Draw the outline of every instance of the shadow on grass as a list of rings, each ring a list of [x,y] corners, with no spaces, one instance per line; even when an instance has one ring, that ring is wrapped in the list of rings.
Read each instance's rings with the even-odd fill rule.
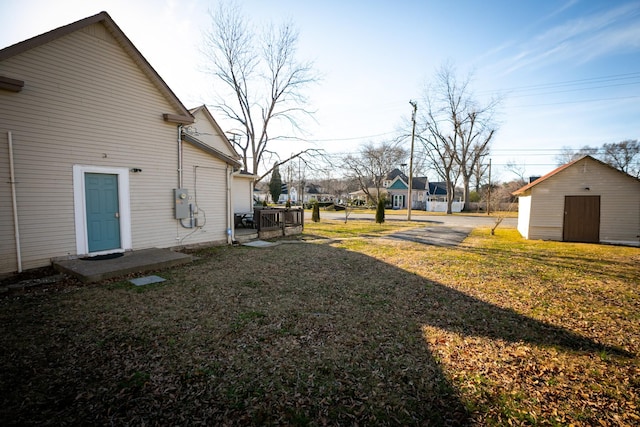
[[[478,248],[461,245],[457,249],[467,252],[475,253],[489,258],[498,257],[507,257],[512,262],[517,262],[526,263],[534,267],[537,265],[542,265],[562,270],[572,270],[579,274],[583,274],[588,273],[592,277],[605,279],[609,278],[614,279],[621,279],[631,281],[637,281],[638,264],[636,260],[629,260],[628,262],[617,260],[615,268],[612,268],[610,260],[599,258],[583,253],[575,255],[559,255],[551,251],[542,250],[538,251],[534,249],[525,251],[516,249],[493,248]],[[640,249],[638,252],[638,259],[640,259]],[[576,243],[565,243],[571,245]]]
[[[205,424],[257,425],[360,424],[429,425],[466,425],[472,420],[458,393],[431,352],[422,331],[425,325],[467,336],[477,336],[554,348],[568,352],[604,352],[632,356],[555,325],[540,322],[420,277],[365,255],[328,245],[282,245],[261,249],[233,248],[202,259],[199,264],[173,270],[182,281],[141,294],[97,285],[66,294],[45,295],[23,299],[4,298],[0,306],[0,340],[2,372],[0,383],[0,417],[6,425],[35,424],[183,424],[185,420]]]

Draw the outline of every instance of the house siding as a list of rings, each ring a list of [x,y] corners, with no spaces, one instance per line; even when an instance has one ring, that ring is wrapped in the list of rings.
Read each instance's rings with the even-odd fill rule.
[[[237,156],[237,154],[229,145],[224,138],[226,138],[216,126],[208,119],[208,115],[201,110],[194,113],[195,122],[187,127],[186,130],[189,133],[193,133],[194,137],[203,142],[211,147],[216,149],[228,156],[233,158]]]
[[[640,235],[640,182],[592,159],[586,158],[531,188],[529,193],[531,198],[529,225],[518,225],[518,229],[528,227],[530,239],[563,240],[563,229],[565,196],[600,196],[600,241],[604,243],[619,243],[639,245],[640,239],[636,236]],[[521,196],[520,203],[526,198]]]
[[[177,230],[174,217],[172,189],[178,186],[177,163],[177,125],[164,122],[161,114],[175,112],[175,108],[102,25],[98,23],[12,57],[0,62],[0,74],[26,82],[20,93],[0,92],[0,167],[2,183],[9,183],[9,165],[7,145],[7,131],[13,134],[17,200],[19,215],[23,269],[48,265],[51,258],[76,254],[72,166],[79,165],[143,169],[140,173],[130,173],[130,200],[133,249],[174,246],[184,230]],[[10,186],[5,184],[0,192],[0,273],[17,270]],[[220,235],[212,232],[206,235],[217,239]]]
[[[234,212],[239,212],[244,213],[253,211],[253,189],[252,182],[253,178],[249,178],[234,176],[233,179],[233,192],[232,190],[233,198],[233,204]]]
[[[199,223],[199,227],[194,229],[186,228],[179,226],[177,236],[180,244],[188,245],[209,242],[225,242],[228,223],[228,212],[226,188],[226,181],[227,166],[223,161],[213,160],[205,153],[187,143],[183,147],[183,187],[189,190],[191,201],[197,209],[197,216]],[[188,225],[186,219],[183,224]]]

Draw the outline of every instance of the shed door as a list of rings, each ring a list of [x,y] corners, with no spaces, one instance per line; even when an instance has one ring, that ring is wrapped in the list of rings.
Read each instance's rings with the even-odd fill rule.
[[[600,214],[600,196],[565,196],[565,205],[563,235],[563,241],[578,242],[599,243]]]
[[[98,252],[113,249],[121,248],[120,233],[119,204],[118,189],[118,176],[113,174],[85,173],[85,180],[87,227],[87,236],[89,252]]]

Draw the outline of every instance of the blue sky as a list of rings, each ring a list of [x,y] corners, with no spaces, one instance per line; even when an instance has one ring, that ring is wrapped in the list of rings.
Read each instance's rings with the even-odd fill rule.
[[[356,152],[361,143],[392,137],[412,113],[408,100],[417,100],[437,68],[447,61],[454,63],[461,78],[473,70],[472,88],[480,101],[498,93],[505,97],[499,113],[500,127],[492,145],[492,160],[497,178],[507,181],[515,177],[501,168],[509,159],[525,167],[527,176],[543,174],[555,168],[555,156],[562,147],[600,146],[604,143],[640,138],[640,1],[506,1],[374,1],[243,0],[239,2],[256,26],[290,19],[300,29],[299,59],[312,60],[324,79],[309,91],[310,108],[317,111],[314,121],[306,123],[307,137],[315,147],[334,153]],[[200,52],[202,32],[209,24],[207,10],[215,9],[216,1],[106,0],[26,0],[16,1],[0,0],[0,48],[104,10],[107,11],[188,108],[213,102],[214,87],[210,79],[200,71],[202,63]],[[276,148],[285,156],[296,149],[284,143]]]

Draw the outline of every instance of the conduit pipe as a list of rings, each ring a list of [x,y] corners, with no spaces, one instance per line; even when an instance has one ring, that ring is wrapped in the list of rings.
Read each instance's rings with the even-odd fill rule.
[[[12,131],[7,131],[9,155],[10,177],[12,200],[15,239],[18,273],[22,273],[22,265],[21,252],[20,239],[18,215],[17,205],[16,188],[14,165],[13,147],[12,136]]]

